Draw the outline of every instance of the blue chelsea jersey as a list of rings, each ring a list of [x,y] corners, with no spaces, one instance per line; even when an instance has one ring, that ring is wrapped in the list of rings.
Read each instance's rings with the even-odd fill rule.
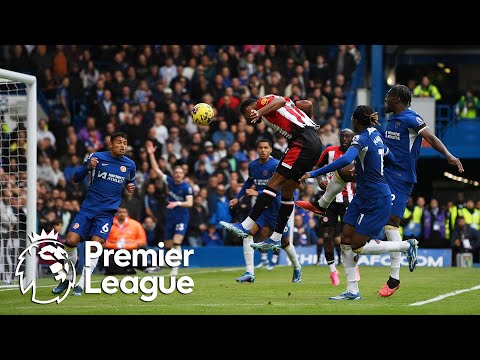
[[[135,162],[126,156],[122,156],[118,158],[111,155],[110,151],[95,152],[88,156],[84,162],[84,166],[88,166],[91,158],[95,156],[98,160],[98,164],[91,172],[90,185],[85,198],[81,206],[82,210],[94,212],[116,212],[121,202],[124,189],[128,183],[135,183],[136,167]]]
[[[351,145],[358,148],[359,153],[355,160],[356,181],[358,190],[356,195],[366,198],[376,198],[390,195],[391,192],[383,174],[384,170],[383,161],[383,157],[387,150],[384,144],[380,133],[374,127],[369,127],[353,138]]]
[[[249,172],[249,177],[255,185],[256,189],[259,193],[262,193],[268,181],[273,175],[280,161],[270,156],[270,158],[264,163],[260,163],[259,159],[254,160],[250,163],[248,168]]]
[[[385,175],[394,180],[398,179],[406,182],[417,183],[416,170],[416,165],[420,152],[422,138],[419,134],[428,128],[420,115],[411,109],[408,109],[398,114],[391,114],[387,123],[384,140],[386,144],[395,157],[396,163],[392,166],[385,168]]]
[[[189,195],[193,196],[193,189],[186,181],[176,184],[174,180],[171,176],[165,174],[163,178],[164,183],[168,185],[168,202],[178,201],[182,202],[186,201],[186,197]],[[181,218],[189,217],[190,213],[188,208],[177,206],[172,209],[167,209],[166,215],[168,219],[174,219],[178,220]]]

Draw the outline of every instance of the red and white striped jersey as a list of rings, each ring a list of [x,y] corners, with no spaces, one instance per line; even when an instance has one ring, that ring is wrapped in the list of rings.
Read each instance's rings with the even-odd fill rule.
[[[292,138],[295,131],[299,128],[303,128],[307,126],[315,127],[318,125],[312,120],[300,109],[299,109],[291,99],[287,97],[283,97],[286,101],[285,105],[274,112],[262,116],[262,120],[269,127],[283,135],[288,139]],[[270,103],[275,98],[280,97],[280,96],[269,94],[257,100],[257,109],[261,109]]]
[[[333,161],[337,159],[344,154],[340,148],[340,146],[328,146],[322,153],[318,162],[318,167],[322,167],[333,162]],[[348,182],[342,192],[337,194],[335,200],[336,202],[343,203],[344,197],[348,199],[349,204],[354,196],[355,190],[355,182]],[[326,174],[327,181],[330,182],[334,175],[334,171]]]

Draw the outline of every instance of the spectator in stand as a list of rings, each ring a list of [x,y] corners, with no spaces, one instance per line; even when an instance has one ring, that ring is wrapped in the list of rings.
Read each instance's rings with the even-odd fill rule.
[[[206,208],[202,204],[203,199],[201,195],[195,195],[193,201],[193,206],[190,210],[190,219],[189,228],[187,234],[187,238],[190,246],[195,247],[202,246],[202,233],[207,230],[208,220],[208,213]]]
[[[423,213],[423,238],[421,241],[420,246],[424,248],[445,248],[449,247],[450,231],[450,215],[444,208],[440,208],[437,198],[431,198],[430,205]]]
[[[423,76],[421,80],[421,83],[414,88],[413,92],[413,96],[418,97],[432,97],[437,101],[441,100],[442,97],[438,89],[435,85],[431,84],[430,80],[428,76]]]
[[[339,74],[343,74],[345,78],[345,81],[348,85],[352,79],[353,72],[356,68],[356,63],[354,58],[352,54],[347,51],[347,45],[339,45],[338,50],[333,60],[332,65],[332,74],[334,78]]]
[[[207,247],[216,246],[223,246],[224,242],[222,238],[218,232],[218,230],[215,225],[216,224],[210,224],[209,223],[207,231],[203,231],[202,240],[204,246],[209,246]]]
[[[212,138],[213,143],[214,143],[217,147],[220,140],[224,140],[227,147],[231,146],[234,140],[234,136],[232,132],[228,130],[228,126],[227,122],[224,120],[219,122],[219,125],[218,130],[213,133]]]
[[[467,89],[465,94],[461,96],[457,104],[456,103],[455,111],[457,116],[462,119],[477,119],[477,112],[480,107],[480,102],[477,96],[475,96],[472,89]]]
[[[310,69],[310,86],[311,88],[315,87],[319,87],[326,83],[327,80],[330,79],[330,74],[331,70],[329,65],[326,61],[324,54],[318,54],[315,59],[315,62],[311,64]]]
[[[422,218],[424,209],[425,201],[421,196],[417,198],[417,205],[414,205],[414,201],[411,195],[408,199],[405,211],[402,219],[400,224],[402,228],[403,236],[404,240],[408,239],[413,238],[419,239],[421,237],[422,227]]]
[[[459,215],[456,220],[457,222],[452,233],[450,242],[452,250],[452,266],[457,266],[456,260],[457,254],[465,253],[469,252],[473,254],[473,262],[479,262],[480,242],[478,238],[478,234],[476,230],[472,229],[470,225],[465,222],[465,218]]]

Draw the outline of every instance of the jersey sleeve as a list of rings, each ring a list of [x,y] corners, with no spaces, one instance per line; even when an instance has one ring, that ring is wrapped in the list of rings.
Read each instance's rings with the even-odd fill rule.
[[[351,145],[355,147],[360,151],[367,146],[365,139],[361,136],[359,135],[355,135],[352,140]]]
[[[129,183],[133,183],[135,186],[136,188],[136,164],[133,162],[131,169],[129,173],[129,175],[127,179],[127,184]]]
[[[406,121],[408,128],[412,128],[416,133],[420,133],[426,129],[428,128],[423,118],[417,114],[414,116],[408,117]]]
[[[257,109],[260,109],[264,107],[269,104],[269,103],[273,101],[273,99],[277,96],[273,95],[267,95],[257,100],[256,106],[257,104]]]
[[[89,154],[91,155],[86,156],[83,164],[84,166],[88,166],[89,162],[92,157],[95,157],[96,153],[95,152],[93,153]]]

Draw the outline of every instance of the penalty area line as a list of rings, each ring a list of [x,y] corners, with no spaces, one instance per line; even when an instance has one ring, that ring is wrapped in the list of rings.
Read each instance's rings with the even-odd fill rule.
[[[420,306],[425,304],[442,300],[448,297],[454,296],[459,294],[462,293],[471,291],[476,290],[480,290],[480,285],[478,285],[468,289],[463,289],[454,291],[449,293],[443,294],[431,299],[423,301],[410,304],[407,306]]]

